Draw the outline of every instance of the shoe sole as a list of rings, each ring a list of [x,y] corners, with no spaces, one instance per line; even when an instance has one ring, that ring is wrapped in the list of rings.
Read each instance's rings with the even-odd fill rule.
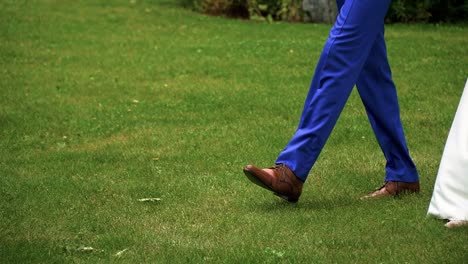
[[[467,226],[468,224],[468,220],[454,220],[447,222],[445,225],[445,227],[450,228],[455,228],[463,226]]]
[[[270,191],[275,195],[287,201],[292,203],[296,203],[298,200],[299,199],[294,199],[284,195],[276,192],[262,182],[255,176],[249,171],[244,169],[244,173],[250,181],[259,186],[265,189]]]

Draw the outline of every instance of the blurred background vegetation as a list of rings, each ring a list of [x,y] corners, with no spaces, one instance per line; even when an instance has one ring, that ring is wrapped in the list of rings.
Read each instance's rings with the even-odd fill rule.
[[[270,21],[309,22],[318,22],[331,23],[336,15],[335,0],[180,0],[184,6],[203,13],[211,15],[219,15],[247,19],[266,20]],[[411,22],[436,23],[464,23],[468,22],[468,0],[393,0],[387,16],[387,22],[394,23],[402,22],[407,23]]]

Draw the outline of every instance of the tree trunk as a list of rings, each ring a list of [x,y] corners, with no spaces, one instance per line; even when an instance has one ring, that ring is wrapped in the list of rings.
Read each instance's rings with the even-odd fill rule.
[[[303,0],[304,19],[306,22],[319,23],[334,23],[337,13],[336,3],[335,0]]]

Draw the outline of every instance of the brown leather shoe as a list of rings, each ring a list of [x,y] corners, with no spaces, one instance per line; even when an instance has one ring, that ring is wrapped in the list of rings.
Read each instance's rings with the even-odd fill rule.
[[[301,194],[302,190],[303,182],[297,178],[293,172],[284,164],[282,164],[266,169],[260,169],[252,165],[247,165],[243,170],[248,179],[261,187],[271,191],[276,195],[290,202],[297,202]]]
[[[377,190],[365,196],[361,197],[362,200],[365,199],[382,197],[387,196],[396,196],[402,193],[418,193],[420,189],[420,187],[419,182],[410,183],[406,182],[388,181],[381,187]]]

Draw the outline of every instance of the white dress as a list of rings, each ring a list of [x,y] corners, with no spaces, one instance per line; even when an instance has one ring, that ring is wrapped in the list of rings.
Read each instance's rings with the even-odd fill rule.
[[[468,220],[468,80],[467,80],[457,111],[450,130],[444,150],[436,180],[432,198],[428,210],[428,214],[441,219],[456,220]]]

